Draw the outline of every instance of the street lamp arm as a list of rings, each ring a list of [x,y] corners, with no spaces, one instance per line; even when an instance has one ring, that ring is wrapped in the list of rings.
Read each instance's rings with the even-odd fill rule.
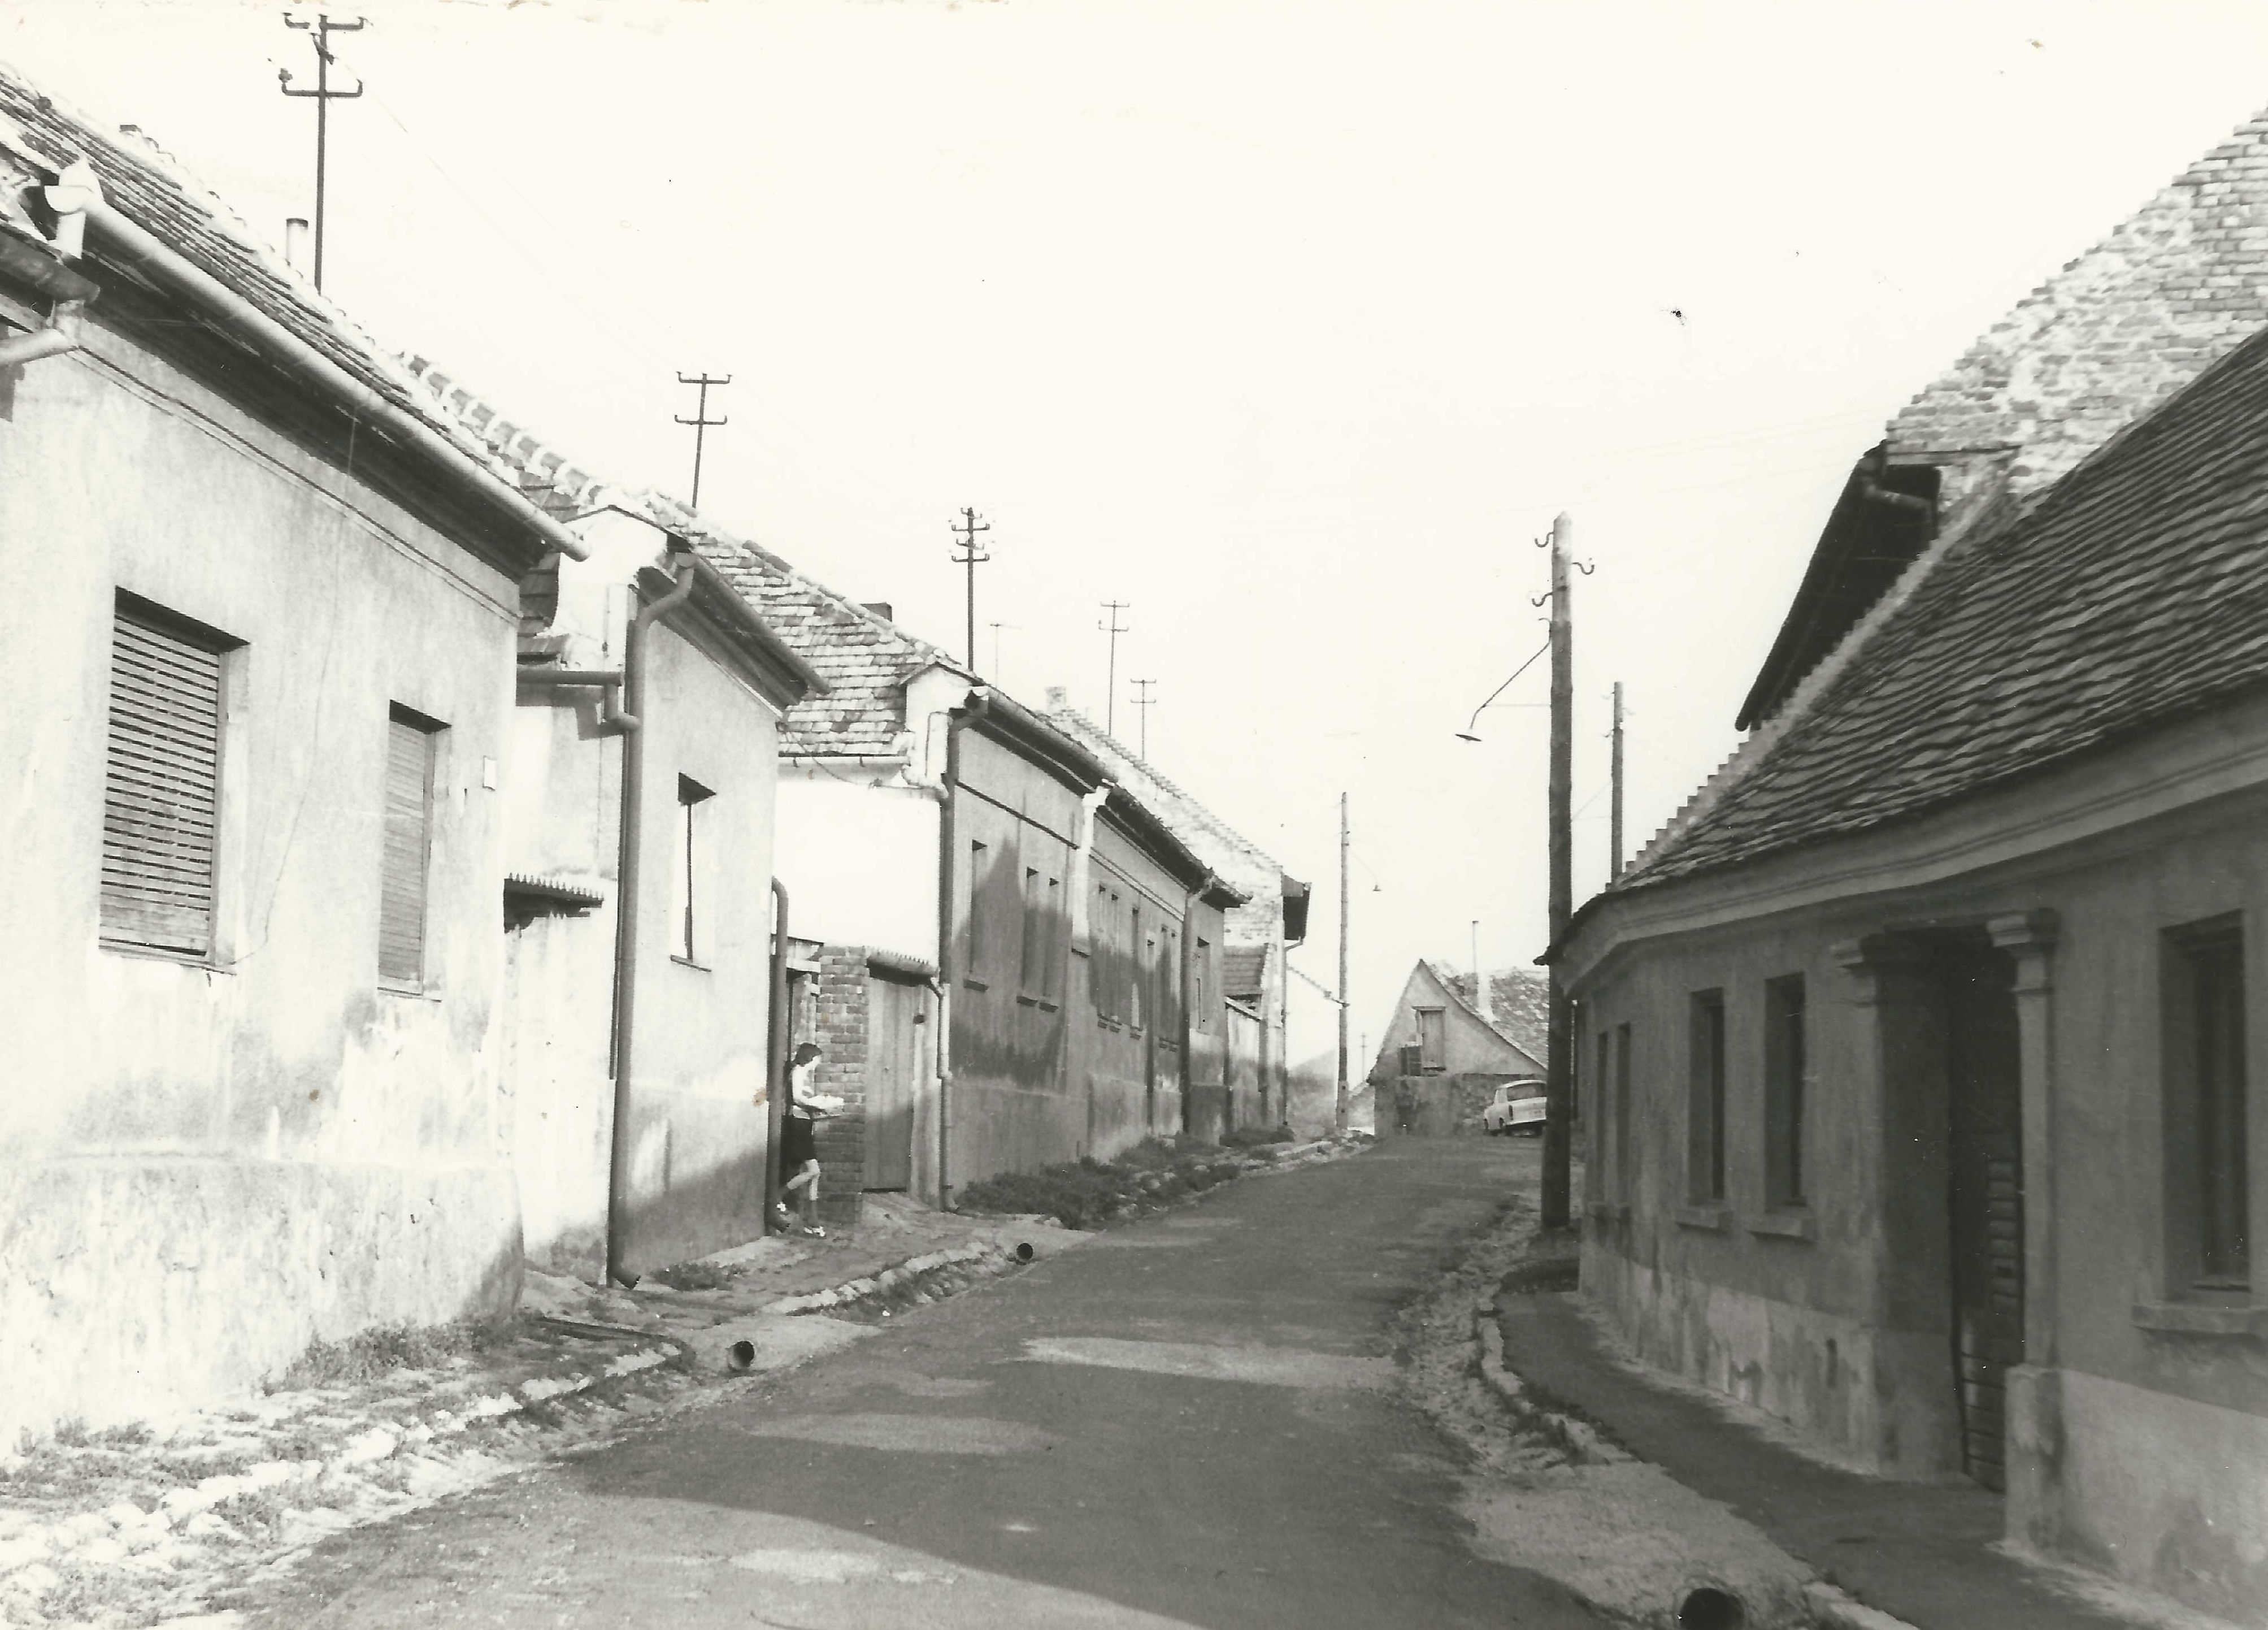
[[[1550,645],[1548,639],[1546,644],[1519,667],[1475,709],[1465,730],[1456,734],[1462,739],[1476,741],[1479,739],[1475,733],[1479,713],[1493,702],[1535,662],[1549,652]]]

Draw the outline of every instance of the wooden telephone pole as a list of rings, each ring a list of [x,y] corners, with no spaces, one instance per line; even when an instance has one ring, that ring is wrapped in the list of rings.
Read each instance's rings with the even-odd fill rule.
[[[730,386],[732,376],[709,376],[704,372],[689,377],[681,371],[675,375],[679,383],[698,387],[697,411],[692,418],[674,415],[675,424],[696,429],[696,442],[688,507],[697,511],[706,429],[728,424],[728,416],[709,417],[706,412],[707,396],[711,387]]]
[[[1349,1074],[1349,941],[1350,911],[1349,875],[1350,835],[1348,814],[1348,795],[1343,792],[1340,802],[1340,913],[1338,943],[1336,1054],[1335,1129],[1343,1137],[1348,1130],[1350,1089]]]
[[[1108,652],[1106,691],[1106,734],[1115,735],[1116,669],[1116,652],[1118,637],[1130,629],[1120,623],[1118,614],[1123,610],[1130,608],[1130,603],[1114,601],[1101,602],[1107,614],[1107,620],[1098,622],[1097,628],[1108,635]]]
[[[960,520],[951,524],[956,536],[955,553],[950,557],[954,563],[965,565],[967,572],[967,664],[971,674],[976,673],[976,567],[991,558],[978,541],[981,534],[990,531],[989,523],[984,522],[972,507],[963,507]]]
[[[284,19],[289,29],[308,33],[317,56],[317,80],[315,89],[295,89],[290,69],[279,69],[279,81],[284,96],[315,100],[317,122],[313,262],[313,282],[319,292],[322,289],[326,227],[328,108],[330,100],[356,100],[364,93],[359,80],[352,91],[333,90],[328,77],[335,60],[329,43],[330,34],[361,31],[366,25],[365,18],[341,23],[320,12],[312,22],[302,20],[286,11]]]
[[[1564,513],[1556,518],[1550,539],[1550,730],[1549,785],[1549,933],[1557,948],[1572,918],[1572,658],[1569,579],[1572,518]],[[1550,966],[1546,1116],[1543,1134],[1540,1225],[1546,1229],[1568,1228],[1572,1218],[1572,1128],[1573,1104],[1571,1006],[1561,966],[1556,959]]]
[[[1624,867],[1624,685],[1619,680],[1613,684],[1612,699],[1609,880],[1618,878]]]

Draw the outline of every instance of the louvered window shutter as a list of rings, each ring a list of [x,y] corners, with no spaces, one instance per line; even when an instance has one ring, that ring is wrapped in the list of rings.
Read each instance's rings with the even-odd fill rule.
[[[221,653],[122,608],[114,615],[111,697],[108,719],[100,902],[100,934],[105,942],[200,957],[210,954],[219,767]]]
[[[385,785],[379,973],[385,984],[416,987],[423,983],[432,734],[397,714],[389,720]]]

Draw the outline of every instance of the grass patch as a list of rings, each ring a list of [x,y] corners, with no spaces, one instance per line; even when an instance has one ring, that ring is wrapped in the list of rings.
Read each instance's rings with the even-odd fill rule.
[[[991,1214],[1042,1214],[1054,1216],[1067,1227],[1089,1229],[1211,1187],[1239,1174],[1240,1169],[1219,1146],[1150,1139],[1108,1163],[1088,1159],[1021,1172],[998,1174],[963,1189],[959,1199],[959,1210]]]
[[[391,1325],[366,1330],[339,1342],[317,1341],[310,1346],[266,1390],[310,1390],[365,1383],[398,1370],[442,1368],[509,1338],[504,1326],[482,1322],[461,1322],[435,1326]]]

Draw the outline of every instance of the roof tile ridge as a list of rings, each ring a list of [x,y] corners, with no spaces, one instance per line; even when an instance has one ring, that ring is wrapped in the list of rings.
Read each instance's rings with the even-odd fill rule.
[[[1646,881],[1643,869],[1675,851],[1677,841],[1762,763],[1849,667],[1880,629],[1908,602],[1957,542],[1998,525],[2008,513],[2004,484],[1977,500],[1956,523],[1944,529],[1905,567],[1870,608],[1800,682],[1778,712],[1748,735],[1638,852],[1630,866],[1602,892],[1610,892]],[[2052,482],[2047,491],[2062,488],[2069,475]]]
[[[633,494],[658,520],[674,521],[696,531],[708,542],[747,554],[768,572],[794,587],[808,591],[826,600],[837,609],[887,635],[926,663],[943,667],[975,682],[980,677],[972,669],[929,641],[826,584],[764,545],[725,529],[660,489],[648,487]]]
[[[411,403],[423,405],[423,395],[399,353],[381,342],[369,328],[318,288],[219,193],[137,123],[120,123],[114,129],[73,101],[45,89],[12,63],[0,58],[0,82],[60,122],[70,126],[81,150],[63,144],[63,163],[94,156],[84,149],[92,144],[118,166],[150,174],[177,190],[217,233],[276,279],[281,292],[317,322],[336,332],[375,372],[389,379]],[[470,439],[464,427],[436,410],[420,416],[497,478],[518,486],[490,449]],[[36,148],[40,137],[7,117],[5,126]],[[202,269],[225,285],[234,281],[224,266]],[[151,226],[154,235],[166,236],[160,228]]]
[[[1268,852],[1232,826],[1199,799],[1139,755],[1124,746],[1082,710],[1067,704],[1049,713],[1050,719],[1065,718],[1116,752],[1189,806],[1193,815],[1217,836],[1282,872],[1282,864]]]
[[[517,483],[534,504],[550,512],[588,511],[629,496],[622,487],[591,471],[560,447],[515,420],[507,418],[496,402],[476,392],[430,358],[419,353],[396,354],[408,376],[446,413],[452,425],[517,476],[554,478],[540,488],[530,488],[525,481]],[[556,494],[556,502],[547,502],[541,493]]]

